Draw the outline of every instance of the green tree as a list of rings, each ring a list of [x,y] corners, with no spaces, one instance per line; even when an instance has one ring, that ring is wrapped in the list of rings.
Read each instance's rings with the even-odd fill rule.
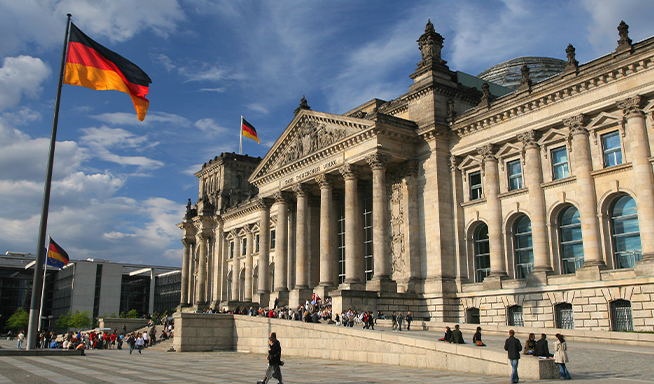
[[[71,314],[70,310],[65,314],[61,314],[59,317],[55,322],[56,328],[61,329],[65,329],[69,328],[70,318],[71,318]]]
[[[126,318],[139,318],[141,317],[136,309],[133,309],[126,313]]]
[[[90,328],[93,324],[93,320],[90,311],[85,311],[81,312],[77,311],[70,318],[68,323],[68,327],[78,329]]]
[[[24,308],[20,307],[16,309],[16,310],[8,320],[7,320],[5,328],[8,329],[23,329],[27,328],[29,321],[29,314]]]

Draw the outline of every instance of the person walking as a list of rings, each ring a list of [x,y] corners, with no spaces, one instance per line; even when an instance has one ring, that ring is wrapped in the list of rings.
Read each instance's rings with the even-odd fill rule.
[[[268,363],[268,367],[266,371],[266,375],[264,379],[256,383],[259,384],[265,384],[269,383],[270,379],[274,378],[278,380],[280,384],[283,384],[281,371],[280,366],[284,364],[281,360],[281,347],[279,342],[276,337],[276,332],[271,332],[269,339],[268,355],[267,357]]]
[[[397,316],[395,311],[393,311],[392,318],[392,329],[394,332],[397,328]]]
[[[401,311],[397,316],[398,331],[401,331],[402,325],[403,322],[405,318]]]
[[[407,325],[406,330],[409,331],[410,329],[411,323],[413,320],[412,316],[410,311],[408,311],[407,316],[405,318]]]
[[[561,380],[570,380],[571,377],[566,367],[566,363],[569,362],[567,352],[567,345],[563,336],[563,335],[557,333],[555,336],[558,340],[555,342],[555,346],[554,361],[558,364],[560,372],[560,376]]]
[[[25,339],[25,335],[23,331],[21,330],[18,335],[17,338],[17,349],[21,349],[22,347],[22,345]]]
[[[520,351],[522,350],[522,346],[519,340],[514,337],[514,330],[509,330],[509,338],[506,339],[504,348],[508,353],[508,358],[510,361],[512,368],[511,383],[519,383],[518,369],[518,365],[520,357]]]
[[[146,335],[146,333],[144,331],[143,334],[139,334],[138,337],[135,342],[136,347],[138,350],[139,354],[141,354],[143,347],[144,349],[145,341],[142,335]]]

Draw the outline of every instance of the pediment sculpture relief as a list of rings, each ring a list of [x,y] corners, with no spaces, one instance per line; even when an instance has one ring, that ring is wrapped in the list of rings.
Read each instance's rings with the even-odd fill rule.
[[[341,128],[332,127],[310,120],[304,120],[299,126],[294,136],[290,141],[285,152],[282,153],[275,164],[274,168],[280,167],[295,161],[332,144],[346,137],[347,131]]]

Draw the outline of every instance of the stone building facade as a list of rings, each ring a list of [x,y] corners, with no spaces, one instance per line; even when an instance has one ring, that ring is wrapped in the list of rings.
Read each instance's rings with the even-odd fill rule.
[[[617,50],[580,66],[571,44],[566,51],[568,59],[563,73],[540,82],[531,81],[528,67],[523,67],[521,85],[512,93],[496,98],[485,85],[479,89],[463,86],[441,57],[443,39],[429,22],[417,42],[422,55],[408,92],[391,101],[375,99],[340,116],[311,110],[304,97],[290,124],[262,160],[226,153],[206,164],[196,175],[200,180],[198,203],[189,207],[182,223],[184,250],[182,305],[183,310],[259,305],[270,308],[276,298],[281,305],[296,306],[314,293],[332,297],[335,312],[352,307],[360,310],[411,311],[417,317],[438,321],[604,330],[653,330],[654,320],[654,178],[652,162],[654,98],[654,38],[632,44],[626,24],[620,23]]]

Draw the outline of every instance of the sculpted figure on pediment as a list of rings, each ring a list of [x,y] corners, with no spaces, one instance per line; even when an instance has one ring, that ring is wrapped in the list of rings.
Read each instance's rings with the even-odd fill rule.
[[[304,120],[300,125],[293,138],[290,142],[286,150],[280,157],[276,167],[283,166],[328,146],[344,138],[347,134],[346,130],[327,126],[311,120]]]

